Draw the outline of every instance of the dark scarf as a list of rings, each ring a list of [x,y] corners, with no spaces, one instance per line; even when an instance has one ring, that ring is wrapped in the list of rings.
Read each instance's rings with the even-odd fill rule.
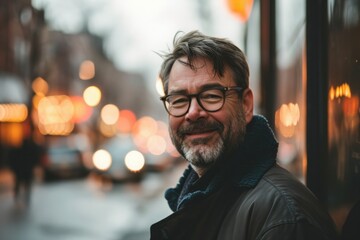
[[[243,142],[225,167],[221,169],[211,169],[200,179],[190,165],[185,171],[179,182],[175,188],[170,188],[165,192],[165,196],[171,209],[175,212],[182,208],[187,204],[203,199],[224,186],[225,183],[238,188],[254,188],[267,170],[275,164],[278,146],[278,143],[275,138],[274,134],[265,118],[256,114],[246,128],[246,134]]]

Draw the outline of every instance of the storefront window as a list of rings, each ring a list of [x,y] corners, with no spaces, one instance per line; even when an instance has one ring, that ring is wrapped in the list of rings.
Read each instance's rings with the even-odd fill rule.
[[[342,225],[348,212],[355,202],[360,196],[360,135],[359,118],[360,110],[359,106],[360,82],[360,2],[352,0],[335,0],[329,2],[329,47],[328,51],[329,59],[329,69],[328,74],[329,78],[328,109],[328,122],[329,172],[329,202],[332,214],[337,222],[338,228]]]
[[[244,49],[247,56],[250,70],[250,87],[254,92],[254,110],[256,114],[261,112],[259,108],[261,99],[260,86],[260,48],[261,50],[260,43],[260,1],[254,1],[250,17],[248,21],[245,25],[244,44]]]
[[[278,0],[276,3],[276,52],[277,58],[276,63],[277,67],[276,80],[276,101],[275,126],[276,132],[279,142],[279,151],[278,156],[280,164],[296,175],[300,180],[304,181],[305,177],[306,161],[305,141],[306,101],[305,82],[306,84],[305,51],[305,1],[299,0],[294,1]]]

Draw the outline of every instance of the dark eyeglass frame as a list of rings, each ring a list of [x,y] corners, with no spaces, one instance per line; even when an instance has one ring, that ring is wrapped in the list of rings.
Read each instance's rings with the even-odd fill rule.
[[[216,112],[218,111],[224,106],[226,98],[226,93],[231,90],[238,91],[236,92],[241,93],[245,88],[240,87],[236,86],[231,86],[229,87],[215,87],[207,89],[205,89],[195,94],[171,94],[160,97],[160,99],[163,103],[165,108],[169,115],[176,117],[181,117],[187,114],[190,108],[192,98],[196,97],[197,102],[202,108],[204,110],[208,112]],[[223,94],[223,100],[221,105],[218,109],[214,110],[207,110],[202,104],[200,99],[200,95],[207,91],[211,91],[212,90],[220,90]],[[185,110],[183,114],[175,114],[177,115],[170,113],[170,112],[166,104],[168,98],[172,96],[176,96],[177,95],[181,95],[187,98],[188,101],[188,105],[186,111]]]

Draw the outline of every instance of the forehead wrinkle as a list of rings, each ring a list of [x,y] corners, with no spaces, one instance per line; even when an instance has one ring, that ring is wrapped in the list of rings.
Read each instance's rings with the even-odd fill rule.
[[[170,74],[168,88],[168,94],[177,93],[194,93],[205,88],[201,86],[210,84],[215,85],[222,86],[221,82],[227,84],[221,77],[215,74],[212,63],[208,60],[204,58],[200,58],[194,59],[190,65],[186,57],[182,57],[176,61]],[[184,70],[185,67],[188,70]]]

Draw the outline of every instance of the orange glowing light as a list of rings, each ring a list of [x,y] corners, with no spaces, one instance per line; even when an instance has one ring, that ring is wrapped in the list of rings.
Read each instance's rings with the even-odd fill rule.
[[[0,138],[1,142],[9,146],[16,147],[20,147],[22,143],[23,137],[23,127],[21,123],[16,123],[10,122],[12,123],[3,123],[3,128],[1,128],[0,134]]]
[[[344,83],[340,85],[335,87],[335,89],[332,85],[329,91],[329,97],[332,101],[333,100],[337,98],[343,98],[341,97],[347,98],[351,98],[351,88],[348,83]]]
[[[26,105],[24,104],[0,104],[0,122],[24,122],[28,115],[28,110]]]
[[[113,104],[106,104],[101,110],[101,118],[104,123],[108,125],[112,125],[116,124],[119,118],[119,110],[117,106]]]
[[[153,134],[155,134],[158,128],[157,122],[152,118],[147,116],[141,118],[135,123],[134,128],[134,133],[143,137],[148,137],[152,135]]]
[[[73,96],[72,95],[71,100],[74,106],[74,114],[72,120],[75,123],[79,123],[87,121],[91,116],[93,112],[93,109],[86,104],[81,96]]]
[[[45,124],[40,124],[38,125],[39,131],[41,134],[46,135],[59,135],[64,136],[68,135],[72,132],[74,128],[74,124],[70,122],[61,122],[57,123]]]
[[[134,113],[130,110],[122,110],[119,112],[118,127],[119,132],[124,133],[130,133],[136,121],[136,117]]]
[[[148,150],[146,146],[148,138],[153,135],[157,132],[158,128],[157,122],[152,118],[150,117],[146,116],[137,120],[134,125],[132,130],[134,142],[139,149],[144,152],[147,152]]]
[[[288,138],[292,137],[295,133],[296,126],[297,126],[300,119],[300,110],[298,104],[288,103],[290,104],[282,104],[280,108],[276,111],[275,116],[275,124],[281,135]]]
[[[166,142],[164,138],[164,137],[157,135],[152,135],[154,136],[149,137],[147,143],[147,147],[149,152],[154,155],[159,155],[163,154],[166,150]]]
[[[109,125],[103,122],[104,121],[99,121],[99,129],[103,136],[104,135],[106,137],[110,137],[115,136],[118,132],[117,125]]]
[[[33,81],[32,86],[32,88],[35,93],[40,96],[45,96],[47,94],[48,90],[48,84],[43,78],[39,77],[38,77]]]
[[[335,96],[335,91],[334,87],[331,87],[329,91],[329,96],[331,100],[334,100]]]
[[[352,117],[356,116],[359,110],[359,97],[355,96],[354,96],[350,98],[345,98],[343,102],[342,108],[343,108],[344,115],[348,117]]]
[[[94,78],[95,74],[95,65],[92,61],[88,60],[85,61],[84,60],[80,66],[79,73],[79,78],[83,80],[89,80],[93,78]]]
[[[63,95],[56,95],[54,96],[43,97],[39,102],[38,107],[38,118],[39,120],[38,125],[39,129],[42,134],[57,135],[66,135],[70,134],[74,127],[72,120],[74,115],[74,106],[69,96]]]
[[[40,101],[44,96],[36,95],[34,95],[32,99],[32,103],[34,108],[37,109],[38,109],[38,105]]]
[[[251,13],[253,5],[253,0],[227,0],[228,6],[231,11],[238,17],[239,17],[242,22],[246,22],[248,19]]]

